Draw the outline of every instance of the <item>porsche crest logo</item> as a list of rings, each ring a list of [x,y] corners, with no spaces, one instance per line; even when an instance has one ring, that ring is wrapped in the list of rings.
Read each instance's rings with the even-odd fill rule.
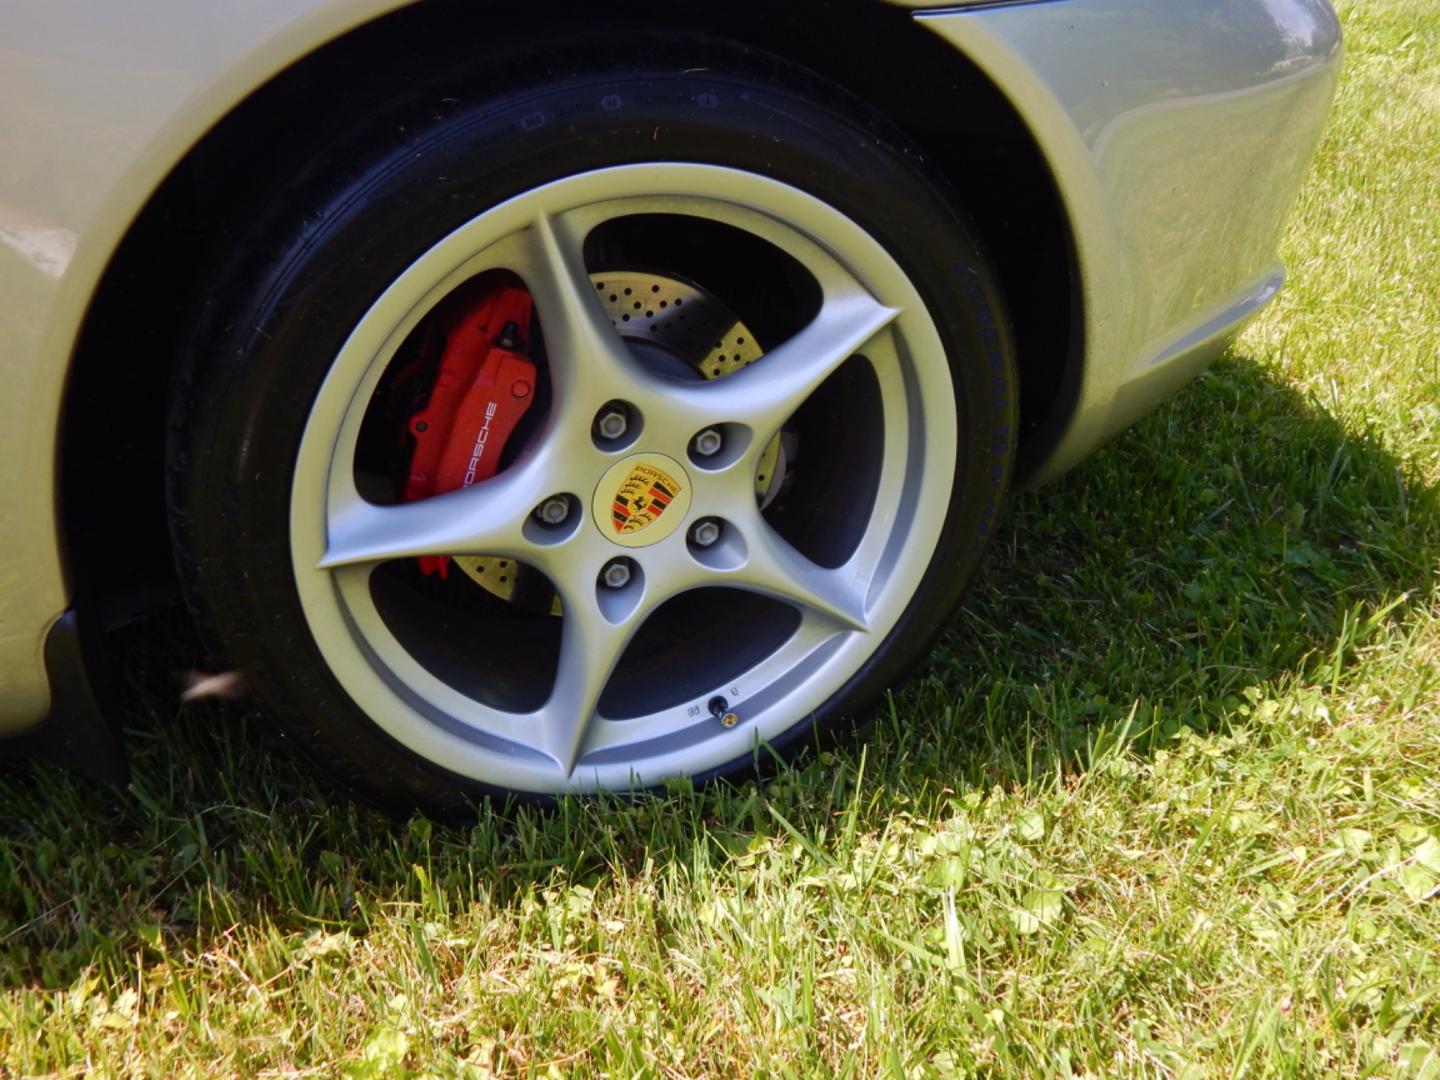
[[[620,547],[635,548],[649,546],[663,541],[683,525],[689,511],[691,495],[689,478],[682,463],[671,457],[656,452],[642,452],[616,462],[601,477],[592,494],[591,509],[594,526],[609,540]]]
[[[683,490],[681,482],[665,471],[651,464],[642,462],[634,465],[614,493],[611,511],[611,523],[615,532],[622,535],[637,533],[656,522]]]

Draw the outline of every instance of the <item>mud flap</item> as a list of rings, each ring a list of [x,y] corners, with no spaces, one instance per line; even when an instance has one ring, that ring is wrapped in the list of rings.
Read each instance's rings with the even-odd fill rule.
[[[51,710],[40,724],[23,734],[0,741],[0,761],[15,757],[30,757],[47,760],[99,780],[123,785],[129,781],[129,766],[117,729],[100,708],[90,676],[94,666],[87,663],[78,614],[73,608],[59,618],[46,637],[43,656],[52,694]]]

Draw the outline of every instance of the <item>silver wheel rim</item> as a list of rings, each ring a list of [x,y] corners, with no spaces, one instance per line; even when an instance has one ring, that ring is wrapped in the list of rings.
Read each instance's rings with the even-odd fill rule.
[[[308,418],[294,472],[290,531],[297,590],[314,640],[342,688],[375,723],[410,751],[465,778],[516,791],[627,790],[724,766],[788,730],[831,698],[872,656],[907,608],[935,552],[952,494],[957,440],[952,382],[942,341],[913,283],[878,242],[838,210],[794,187],[736,169],[686,164],[649,164],[597,170],[559,180],[490,209],[449,234],[406,268],[358,322],[333,363]],[[367,403],[397,349],[424,316],[462,283],[495,267],[514,271],[532,292],[547,345],[553,392],[547,416],[519,458],[489,481],[420,502],[381,506],[359,495],[354,476],[355,449]],[[584,239],[600,223],[638,213],[708,218],[752,233],[795,257],[820,287],[819,311],[804,327],[750,368],[711,383],[665,380],[643,368],[606,319],[581,256]],[[558,667],[548,700],[533,711],[508,711],[470,697],[428,669],[400,644],[370,595],[370,574],[385,561],[438,554],[507,556],[545,573],[563,602]],[[842,565],[824,567],[801,554],[771,527],[754,498],[755,459],[798,408],[842,365],[858,355],[868,362],[879,391],[881,461],[859,539]],[[647,715],[616,719],[600,714],[600,698],[628,642],[663,602],[690,590],[720,587],[770,596],[798,612],[798,625],[782,643],[741,673]],[[641,453],[659,454],[682,467],[690,484],[688,512],[663,539],[642,547],[622,547],[604,534],[589,509],[600,478],[620,460]],[[638,440],[618,451],[604,451],[590,436],[596,409],[616,398],[635,403],[645,419]],[[745,433],[743,450],[700,468],[686,451],[697,432],[720,427]],[[550,493],[570,493],[582,509],[563,529],[540,529],[530,512]],[[693,524],[709,517],[723,522],[722,540],[702,550],[687,541]],[[600,572],[616,557],[631,558],[636,572],[622,589],[604,587]],[[741,721],[727,727],[711,710],[718,696]]]

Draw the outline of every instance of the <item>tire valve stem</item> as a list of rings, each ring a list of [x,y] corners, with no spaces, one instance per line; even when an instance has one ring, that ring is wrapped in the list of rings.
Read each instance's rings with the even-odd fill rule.
[[[712,715],[723,727],[730,728],[736,726],[740,719],[738,713],[731,709],[726,698],[718,695],[709,700],[708,707]]]

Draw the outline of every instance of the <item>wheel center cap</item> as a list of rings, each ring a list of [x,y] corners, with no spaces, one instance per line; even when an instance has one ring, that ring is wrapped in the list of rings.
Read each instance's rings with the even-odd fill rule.
[[[592,511],[596,525],[607,538],[621,546],[633,548],[653,544],[672,534],[688,514],[691,499],[690,480],[679,462],[665,455],[656,453],[640,453],[626,457],[607,470],[597,486],[592,502]]]

